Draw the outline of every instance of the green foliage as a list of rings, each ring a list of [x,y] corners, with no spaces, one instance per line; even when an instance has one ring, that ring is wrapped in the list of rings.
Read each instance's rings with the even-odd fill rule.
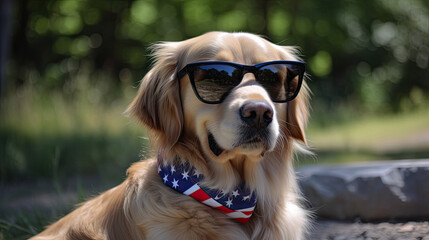
[[[290,27],[291,21],[290,16],[284,11],[278,10],[274,10],[271,15],[268,24],[268,30],[273,33],[275,37],[281,37],[285,34],[286,34],[290,31]]]
[[[25,7],[16,7],[16,19],[27,19],[18,17],[29,15],[26,22],[17,22],[14,26],[11,55],[8,72],[8,85],[14,87],[30,80],[47,87],[61,89],[78,68],[85,65],[92,72],[108,73],[107,81],[119,83],[121,71],[130,72],[132,82],[137,82],[149,67],[151,59],[147,59],[147,45],[157,41],[174,41],[186,39],[212,30],[237,31],[248,31],[267,36],[271,40],[280,44],[300,46],[312,78],[310,86],[314,93],[314,100],[318,106],[330,111],[343,104],[352,105],[361,111],[399,111],[413,103],[410,99],[413,89],[417,89],[427,96],[429,91],[429,47],[428,2],[423,0],[402,1],[398,0],[330,1],[251,1],[247,0],[231,1],[175,1],[171,0],[155,1],[151,0],[121,1],[51,1],[46,5],[30,0]],[[69,68],[68,62],[74,62],[75,68]]]
[[[331,56],[328,52],[324,51],[320,51],[316,53],[316,55],[309,60],[309,66],[312,72],[313,72],[315,76],[322,77],[326,76],[331,73],[332,69],[332,60]]]

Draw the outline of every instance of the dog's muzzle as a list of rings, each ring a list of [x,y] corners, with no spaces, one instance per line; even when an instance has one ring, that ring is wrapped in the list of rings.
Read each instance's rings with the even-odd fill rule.
[[[276,140],[275,127],[272,126],[275,116],[273,107],[267,102],[259,100],[253,100],[244,102],[237,111],[239,117],[240,123],[237,130],[237,140],[230,146],[233,148],[239,147],[246,151],[247,150],[252,151],[256,149],[263,149],[262,153],[272,150]],[[209,132],[208,137],[209,146],[212,152],[218,157],[225,149],[219,146],[217,141],[221,141],[221,139],[216,139],[213,134]]]

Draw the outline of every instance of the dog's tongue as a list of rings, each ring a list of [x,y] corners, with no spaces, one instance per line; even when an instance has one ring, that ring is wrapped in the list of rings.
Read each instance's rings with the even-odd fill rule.
[[[209,146],[212,152],[217,156],[218,156],[224,151],[217,143],[214,138],[214,136],[210,133],[208,136]]]

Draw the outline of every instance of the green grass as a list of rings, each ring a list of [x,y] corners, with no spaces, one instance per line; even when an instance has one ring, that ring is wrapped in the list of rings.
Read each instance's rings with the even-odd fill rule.
[[[98,174],[109,177],[111,172],[118,172],[118,168],[124,170],[132,162],[139,160],[142,149],[147,149],[147,141],[142,138],[145,134],[144,128],[122,114],[135,93],[135,89],[130,88],[132,93],[126,94],[108,104],[91,101],[88,91],[79,92],[71,97],[64,96],[60,92],[44,93],[28,86],[2,99],[0,107],[0,159],[1,182],[39,177],[51,178],[55,176],[70,176],[74,174]]]
[[[298,165],[319,164],[345,163],[380,160],[389,160],[412,159],[429,158],[429,142],[427,137],[419,141],[422,136],[429,134],[429,109],[421,109],[416,111],[399,113],[398,114],[376,115],[358,117],[352,120],[334,123],[323,126],[317,122],[311,122],[307,130],[307,135],[311,149],[317,155],[314,157],[310,157],[303,155],[298,155]]]
[[[47,222],[51,221],[50,220],[45,213],[33,214],[28,214],[21,212],[15,216],[6,220],[0,218],[0,240],[10,240],[14,239],[16,240],[27,239],[33,236],[39,232]]]
[[[311,143],[322,149],[345,149],[349,148],[374,149],[384,141],[393,139],[397,139],[407,137],[425,130],[429,130],[429,109],[414,112],[395,114],[391,114],[379,116],[360,117],[354,120],[338,124],[332,124],[327,127],[319,127],[315,124],[310,124],[308,131],[308,137]]]

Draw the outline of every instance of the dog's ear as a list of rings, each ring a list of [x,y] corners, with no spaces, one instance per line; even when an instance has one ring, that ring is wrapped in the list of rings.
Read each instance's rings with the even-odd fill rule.
[[[183,127],[183,116],[180,95],[179,82],[176,76],[176,70],[178,62],[177,53],[177,47],[176,43],[162,43],[153,46],[153,55],[155,59],[155,63],[153,67],[145,76],[142,81],[137,95],[126,111],[126,114],[137,117],[153,134],[157,145],[167,151],[171,149],[178,141],[181,135]]]
[[[302,142],[302,143],[306,144],[305,127],[307,123],[309,115],[309,98],[310,92],[307,83],[303,82],[300,92],[295,99],[287,103],[287,118],[286,116],[288,134],[295,139]]]

